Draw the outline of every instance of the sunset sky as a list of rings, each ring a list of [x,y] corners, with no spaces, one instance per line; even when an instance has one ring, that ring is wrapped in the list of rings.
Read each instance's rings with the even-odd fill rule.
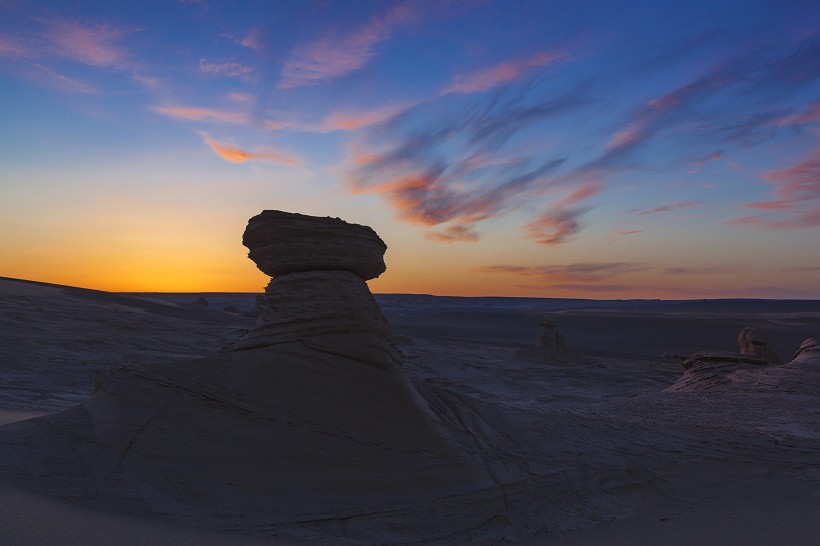
[[[556,1],[538,0],[276,1],[52,2],[0,0],[0,275],[115,291],[260,291],[268,279],[247,258],[240,239],[248,218],[267,208],[330,216],[372,226],[387,243],[387,272],[369,285],[376,292],[602,298],[820,297],[820,3],[814,1]]]

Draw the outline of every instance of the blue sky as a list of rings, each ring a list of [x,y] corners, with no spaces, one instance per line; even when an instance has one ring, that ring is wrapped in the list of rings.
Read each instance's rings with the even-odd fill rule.
[[[820,7],[811,2],[543,2],[539,1],[223,2],[205,0],[134,4],[102,2],[30,2],[0,0],[0,84],[2,88],[0,143],[0,274],[112,290],[257,290],[264,282],[239,243],[246,219],[267,207],[337,217],[373,226],[388,244],[388,272],[370,285],[375,291],[605,298],[780,297],[820,298]]]

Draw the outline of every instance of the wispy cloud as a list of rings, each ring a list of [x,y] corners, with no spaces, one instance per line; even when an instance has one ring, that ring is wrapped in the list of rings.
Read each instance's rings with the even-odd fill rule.
[[[200,59],[197,69],[198,73],[207,75],[239,78],[248,79],[254,71],[253,67],[242,64],[233,60],[217,62],[211,62],[204,59]]]
[[[787,230],[810,228],[820,226],[820,147],[816,147],[804,158],[792,166],[768,171],[762,177],[774,186],[774,199],[767,201],[745,203],[745,207],[769,212],[769,214],[759,214],[742,216],[731,219],[725,222],[730,225],[746,226],[764,229]]]
[[[258,28],[254,28],[247,33],[242,39],[237,41],[240,45],[258,51],[262,50],[262,31]]]
[[[358,129],[383,122],[392,118],[404,111],[414,105],[409,103],[404,103],[374,108],[370,110],[350,111],[339,111],[329,114],[325,120],[318,126],[324,132],[339,130],[353,130]]]
[[[449,226],[440,231],[431,230],[425,233],[425,237],[433,241],[449,243],[458,241],[461,242],[477,242],[479,239],[479,235],[471,227],[460,225],[452,225],[454,226]]]
[[[247,113],[238,111],[231,111],[192,107],[174,106],[153,106],[149,109],[155,112],[173,118],[194,121],[215,121],[225,123],[237,124],[246,123],[250,120]]]
[[[31,80],[41,85],[55,89],[72,93],[81,93],[85,94],[96,93],[97,89],[92,85],[75,78],[66,75],[46,66],[36,63],[32,63],[29,70],[25,72],[26,76]]]
[[[724,158],[724,154],[720,151],[715,151],[695,160],[693,163],[693,167],[689,172],[697,172],[707,163],[711,161],[718,161]]]
[[[508,145],[517,134],[549,119],[576,108],[585,102],[583,93],[570,92],[540,101],[524,100],[519,90],[504,88],[492,96],[483,96],[479,101],[438,116],[438,104],[435,100],[407,108],[375,124],[350,146],[350,154],[345,175],[354,193],[379,193],[396,212],[398,219],[430,227],[448,224],[430,234],[429,238],[439,241],[474,240],[478,238],[477,224],[533,205],[533,199],[545,199],[559,191],[566,192],[565,198],[553,206],[570,206],[589,198],[601,191],[601,184],[591,179],[565,181],[558,173],[567,159],[563,157],[543,160],[541,148],[527,149],[519,145]],[[549,189],[564,184],[563,189]]]
[[[706,203],[699,201],[687,201],[685,202],[678,202],[658,207],[636,211],[634,214],[639,215],[645,215],[676,211],[678,210],[702,205]]]
[[[580,216],[589,210],[585,208],[575,209],[552,209],[545,212],[524,226],[528,237],[540,244],[549,245],[561,244],[566,242],[581,229]]]
[[[748,147],[774,137],[778,127],[815,122],[819,114],[817,103],[813,103],[802,113],[791,116],[782,116],[782,102],[820,80],[820,34],[810,34],[784,47],[754,50],[749,47],[716,63],[701,75],[651,100],[635,109],[608,140],[602,156],[591,164],[620,164],[636,155],[638,151],[661,137],[673,135],[688,139],[687,149],[695,149],[703,145],[728,144]],[[715,160],[711,153],[705,160]]]
[[[29,56],[28,50],[13,37],[0,35],[0,57],[13,58],[19,58]]]
[[[294,50],[284,64],[278,86],[281,90],[321,84],[361,69],[375,56],[375,45],[388,39],[399,27],[419,21],[420,16],[414,3],[404,2],[393,6],[385,13],[372,17],[370,21],[348,33],[340,35],[336,34],[327,36],[317,41],[299,46]]]
[[[124,68],[130,65],[127,53],[117,42],[129,32],[125,29],[105,23],[91,24],[84,24],[77,20],[67,19],[52,19],[45,22],[45,34],[53,48],[53,52],[60,56],[78,61],[92,66]]]
[[[778,126],[789,126],[816,123],[820,122],[820,100],[809,105],[806,110],[799,114],[786,116],[775,119],[771,121],[772,124]]]
[[[451,85],[442,90],[441,94],[467,94],[485,91],[499,85],[514,81],[534,69],[546,66],[565,57],[564,53],[554,52],[541,52],[524,58],[510,60],[468,75],[457,77]]]
[[[201,133],[204,142],[220,157],[229,162],[241,164],[251,160],[262,160],[292,167],[299,167],[302,163],[300,159],[294,156],[281,152],[265,148],[254,151],[246,151],[234,146],[221,143],[214,140],[205,133]]]

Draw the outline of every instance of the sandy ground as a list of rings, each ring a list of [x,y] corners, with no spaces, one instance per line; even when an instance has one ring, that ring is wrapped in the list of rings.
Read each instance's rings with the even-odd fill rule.
[[[546,431],[556,430],[561,419],[587,429],[564,448],[565,482],[553,516],[516,524],[515,532],[451,539],[444,543],[555,545],[712,544],[820,544],[820,384],[809,384],[786,396],[776,393],[658,394],[682,375],[681,362],[660,357],[663,352],[686,354],[703,349],[735,350],[736,333],[743,325],[755,326],[768,335],[785,361],[805,337],[820,337],[820,302],[611,302],[494,298],[440,298],[390,295],[377,297],[405,356],[407,374],[416,383],[453,393],[513,415],[517,422],[543,422]],[[220,310],[230,304],[247,311],[253,304],[253,294],[207,294],[211,305],[206,309],[187,306],[198,294],[113,294],[0,279],[0,425],[71,408],[94,389],[95,375],[125,364],[183,360],[212,354],[237,337],[251,320]],[[90,508],[71,499],[50,497],[6,484],[0,486],[0,535],[4,544],[269,544],[277,539],[179,525],[171,521]],[[567,363],[546,363],[517,357],[518,350],[534,345],[544,313],[554,313],[568,344],[579,356]],[[590,482],[583,469],[597,465],[609,445],[622,445],[632,434],[635,442],[664,444],[665,460],[630,466],[644,452],[617,453],[606,467],[617,478],[599,474]],[[715,456],[716,440],[726,437],[725,455]],[[675,430],[668,438],[646,431]],[[610,421],[622,428],[606,433]]]

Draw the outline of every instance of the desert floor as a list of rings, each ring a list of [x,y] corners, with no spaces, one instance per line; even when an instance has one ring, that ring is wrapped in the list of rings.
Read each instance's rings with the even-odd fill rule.
[[[687,430],[688,440],[672,446],[681,456],[651,466],[651,471],[636,472],[633,484],[622,478],[632,470],[627,466],[611,486],[603,476],[577,487],[574,513],[561,514],[559,523],[534,524],[505,537],[504,533],[469,541],[487,544],[685,544],[820,545],[820,382],[805,387],[799,396],[781,396],[778,392],[721,394],[705,392],[660,393],[682,375],[681,361],[662,357],[663,353],[689,354],[702,349],[737,351],[736,337],[741,326],[754,326],[766,334],[785,362],[806,337],[820,338],[820,302],[744,300],[678,301],[607,301],[501,298],[462,298],[407,295],[377,295],[413,383],[444,388],[512,413],[552,423],[567,416],[583,420],[614,419],[637,426],[651,423],[661,444],[664,427]],[[191,359],[212,354],[234,341],[254,320],[241,315],[255,307],[255,294],[116,294],[0,278],[0,425],[51,414],[79,404],[92,392],[97,376],[120,365]],[[271,544],[275,540],[188,526],[171,521],[87,507],[81,498],[54,497],[23,489],[0,476],[0,543],[17,544]],[[552,314],[575,357],[565,362],[544,362],[521,357],[518,352],[536,345],[543,315]],[[710,439],[725,434],[727,447],[724,455],[700,455],[696,432],[702,428]],[[594,489],[596,494],[617,488],[618,498],[603,506],[598,495],[585,514],[583,497]],[[762,447],[745,457],[735,444],[750,436]],[[584,453],[566,453],[567,468],[583,465]],[[590,449],[605,450],[609,440],[603,427],[598,445],[593,439]],[[201,296],[208,300],[208,307],[188,305]],[[573,491],[573,474],[567,474],[568,490]],[[788,449],[787,456],[766,455]],[[222,311],[230,305],[240,313]]]

